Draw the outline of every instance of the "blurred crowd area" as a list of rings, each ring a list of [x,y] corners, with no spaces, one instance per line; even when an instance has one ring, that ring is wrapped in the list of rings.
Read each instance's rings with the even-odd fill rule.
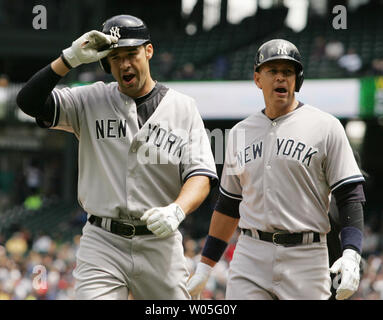
[[[144,1],[130,1],[127,8],[126,2],[118,0],[108,1],[41,0],[38,4],[47,7],[48,29],[43,31],[33,30],[31,21],[34,16],[31,9],[37,4],[26,0],[0,0],[0,25],[4,31],[4,40],[7,44],[6,33],[13,33],[16,40],[14,46],[22,42],[23,48],[13,50],[21,53],[10,55],[8,51],[0,49],[0,73],[6,73],[13,83],[23,83],[38,70],[46,65],[78,36],[87,31],[101,28],[103,20],[116,14],[127,13],[141,17],[149,25],[155,53],[151,61],[151,68],[153,79],[161,81],[208,80],[252,80],[253,74],[254,55],[261,43],[272,38],[285,38],[294,43],[300,50],[306,79],[348,78],[370,76],[381,76],[383,72],[383,26],[380,14],[383,7],[381,1],[356,0],[353,4],[360,2],[357,10],[349,10],[346,29],[335,30],[331,23],[334,17],[330,10],[326,13],[319,14],[314,5],[308,6],[307,19],[303,21],[304,29],[295,32],[287,22],[290,16],[294,16],[286,1],[273,1],[273,6],[267,10],[259,6],[255,13],[245,16],[237,23],[229,23],[223,14],[211,28],[203,28],[204,12],[202,2],[219,2],[198,0],[190,14],[182,14],[182,1],[164,0],[160,2],[150,1],[151,10],[147,10]],[[91,82],[100,80],[111,81],[111,76],[106,75],[97,64],[82,65],[66,76],[63,82]],[[222,12],[227,11],[227,6],[222,5]],[[26,65],[20,66],[22,60],[28,61]],[[68,16],[62,12],[72,12]],[[328,8],[335,3],[330,1]],[[39,52],[34,50],[41,46]],[[51,35],[53,40],[47,40]]]
[[[50,198],[62,195],[62,164],[63,160],[57,155],[47,155],[41,154],[37,157],[31,156],[26,156],[22,153],[15,152],[12,157],[5,155],[0,157],[0,216],[8,210],[17,206],[24,206],[29,209],[38,209],[42,206],[43,198]]]
[[[72,273],[75,263],[75,256],[78,245],[80,236],[75,236],[71,242],[58,243],[48,235],[40,235],[34,240],[30,238],[28,233],[20,231],[13,234],[5,243],[1,240],[0,251],[0,300],[63,300],[74,299],[74,285]]]
[[[45,234],[40,234],[33,239],[26,230],[18,230],[8,239],[0,239],[0,300],[74,300],[74,280],[72,274],[76,262],[75,258],[81,235],[76,235],[69,241],[60,242]],[[363,255],[364,261],[364,272],[360,282],[359,291],[351,298],[355,300],[383,300],[383,238],[381,234],[372,232],[370,227],[366,226],[365,230],[364,251]],[[222,300],[225,296],[226,281],[228,274],[229,264],[232,258],[239,232],[236,232],[221,259],[214,268],[201,298],[205,300]],[[184,233],[184,251],[189,271],[193,273],[200,258],[200,253],[206,238],[194,239]]]

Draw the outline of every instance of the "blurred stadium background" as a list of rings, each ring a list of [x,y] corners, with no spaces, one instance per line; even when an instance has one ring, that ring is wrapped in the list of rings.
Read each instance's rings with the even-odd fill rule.
[[[77,142],[73,135],[60,132],[48,132],[38,128],[30,118],[19,112],[15,102],[15,96],[22,85],[37,71],[52,61],[74,40],[87,31],[100,28],[103,21],[114,15],[125,13],[135,15],[143,19],[150,28],[155,51],[151,64],[152,76],[156,79],[193,95],[197,100],[206,126],[209,130],[230,128],[241,119],[264,106],[261,94],[252,83],[254,54],[261,43],[272,38],[283,37],[295,43],[302,54],[306,81],[297,98],[337,115],[345,127],[352,146],[360,155],[363,170],[368,173],[366,189],[364,256],[366,263],[359,290],[352,299],[374,300],[383,298],[383,153],[382,149],[383,119],[383,1],[363,0],[292,0],[164,0],[160,1],[82,0],[0,0],[0,298],[13,300],[34,299],[46,300],[73,299],[73,279],[71,273],[75,264],[75,254],[86,216],[77,203]],[[217,190],[215,188],[203,205],[182,224],[185,252],[192,273],[207,231]],[[224,299],[226,273],[235,245],[235,237],[216,267],[204,293],[203,299]],[[74,86],[100,80],[113,81],[95,64],[81,66],[72,71],[59,83],[63,86]],[[36,5],[43,5],[47,11],[47,29],[33,29],[32,20],[37,15],[31,12]],[[333,21],[339,12],[333,13],[335,5],[343,5],[347,10],[347,29],[334,29]],[[223,166],[217,164],[219,175]],[[231,97],[225,104],[225,94]]]

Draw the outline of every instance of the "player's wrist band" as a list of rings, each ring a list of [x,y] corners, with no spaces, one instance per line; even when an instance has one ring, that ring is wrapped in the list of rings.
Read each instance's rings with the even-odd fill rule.
[[[60,56],[63,62],[68,69],[72,69],[72,67],[69,63],[65,58],[63,54],[62,52]]]
[[[204,247],[202,252],[202,256],[206,257],[216,262],[218,262],[226,249],[228,243],[224,241],[213,236],[208,235],[206,239]]]
[[[342,228],[340,233],[341,237],[341,241],[342,247],[343,250],[350,247],[357,251],[357,252],[361,254],[362,250],[363,235],[362,231],[357,228],[353,227],[346,227]]]

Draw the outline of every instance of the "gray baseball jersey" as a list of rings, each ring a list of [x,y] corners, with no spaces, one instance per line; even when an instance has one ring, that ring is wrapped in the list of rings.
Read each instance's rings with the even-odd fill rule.
[[[309,105],[304,105],[291,112],[272,121],[263,112],[259,112],[238,123],[230,132],[227,147],[225,163],[221,180],[220,191],[224,196],[241,201],[239,208],[240,216],[239,227],[244,228],[254,228],[265,231],[285,230],[291,232],[299,232],[312,231],[326,234],[330,227],[328,216],[330,193],[342,185],[352,182],[364,181],[341,123],[333,116]]]
[[[127,220],[136,220],[148,209],[169,204],[175,200],[179,193],[184,181],[195,175],[205,175],[214,179],[217,178],[215,165],[209,141],[200,115],[193,99],[170,88],[147,121],[139,128],[136,105],[134,100],[120,92],[116,82],[108,84],[98,82],[88,86],[52,90],[57,112],[54,121],[53,128],[73,132],[79,140],[79,164],[78,195],[80,204],[87,212],[96,216]]]

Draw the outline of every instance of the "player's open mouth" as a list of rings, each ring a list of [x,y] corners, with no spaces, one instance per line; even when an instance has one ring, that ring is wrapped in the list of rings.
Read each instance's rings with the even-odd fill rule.
[[[123,75],[122,77],[126,85],[127,84],[131,84],[133,80],[135,77],[135,75],[133,74],[129,74],[127,75]]]
[[[287,92],[288,93],[286,88],[282,87],[279,87],[273,90],[277,93],[278,96],[282,97],[287,96]]]

